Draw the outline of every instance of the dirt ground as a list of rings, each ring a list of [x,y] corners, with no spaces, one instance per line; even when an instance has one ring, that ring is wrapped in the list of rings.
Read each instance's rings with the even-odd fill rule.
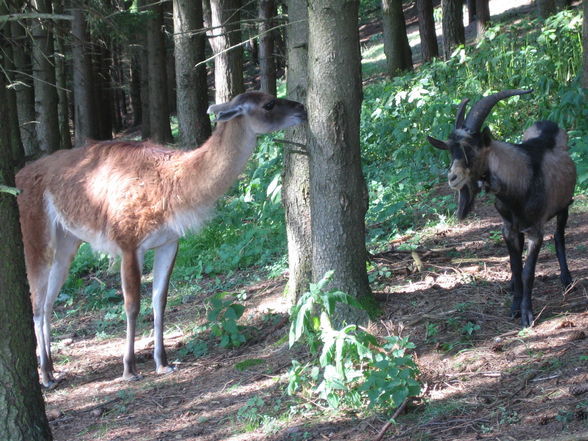
[[[517,320],[509,319],[507,284],[510,275],[506,250],[499,238],[500,221],[488,199],[479,201],[475,217],[464,223],[436,228],[418,240],[417,260],[412,253],[399,250],[402,240],[390,245],[390,249],[373,257],[380,274],[372,285],[384,313],[370,328],[380,335],[399,334],[408,337],[418,346],[415,355],[425,389],[421,397],[412,401],[393,427],[386,432],[385,440],[528,440],[538,438],[553,440],[558,436],[588,430],[588,347],[586,336],[588,329],[588,259],[588,208],[582,199],[570,217],[567,239],[569,263],[575,282],[573,289],[563,293],[551,238],[540,253],[533,299],[537,319],[534,327],[522,332]],[[247,429],[237,412],[253,397],[261,397],[265,405],[259,412],[280,414],[286,407],[285,376],[293,356],[283,338],[287,333],[287,306],[282,295],[285,279],[281,278],[236,288],[247,291],[245,322],[257,329],[253,340],[241,348],[230,350],[215,349],[206,356],[181,362],[176,373],[164,376],[154,375],[148,322],[143,327],[146,332],[137,342],[139,369],[145,377],[137,382],[121,381],[124,325],[116,338],[98,339],[91,328],[92,316],[62,318],[55,323],[55,350],[64,379],[56,389],[44,391],[55,441],[190,440],[194,441],[281,440],[373,440],[385,422],[387,416],[334,415],[316,406],[269,428]],[[202,310],[203,299],[215,291],[206,291],[168,310],[166,345],[171,361],[189,336],[180,325]],[[261,359],[263,363],[240,372],[234,367],[239,361]],[[417,242],[413,236],[403,240]]]

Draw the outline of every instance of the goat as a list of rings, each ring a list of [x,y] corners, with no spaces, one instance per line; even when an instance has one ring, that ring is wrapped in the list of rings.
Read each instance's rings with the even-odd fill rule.
[[[151,248],[155,250],[153,270],[154,359],[157,373],[168,373],[175,369],[168,364],[163,341],[163,321],[170,275],[174,265],[179,238],[189,231],[197,231],[210,217],[215,203],[239,176],[256,145],[256,135],[294,126],[306,120],[306,110],[302,104],[255,91],[241,94],[227,103],[210,106],[208,112],[217,114],[217,129],[200,148],[190,151],[178,151],[147,142],[110,141],[94,143],[80,148],[58,151],[26,166],[16,176],[17,185],[22,191],[18,198],[27,272],[30,286],[42,384],[48,388],[55,384],[50,347],[50,319],[55,299],[67,276],[70,265],[82,241],[90,243],[94,249],[121,256],[121,277],[127,323],[123,378],[129,380],[138,379],[134,350],[136,321],[140,306],[140,286],[144,253]]]
[[[509,253],[511,272],[510,290],[514,293],[511,314],[513,318],[520,316],[523,327],[531,326],[534,321],[531,298],[537,259],[543,240],[545,222],[556,216],[555,246],[560,269],[560,280],[565,288],[573,282],[566,259],[564,234],[576,180],[576,168],[568,152],[566,133],[551,121],[541,121],[534,124],[524,132],[522,144],[514,144],[493,140],[488,126],[482,129],[483,122],[497,102],[508,97],[533,92],[529,90],[507,90],[483,98],[473,106],[464,121],[465,107],[468,100],[463,100],[458,108],[455,127],[447,143],[428,136],[428,140],[434,147],[451,151],[452,163],[448,175],[449,186],[458,192],[458,203],[457,216],[460,220],[465,218],[472,209],[475,197],[483,185],[486,191],[495,195],[495,206],[503,221],[503,236]],[[522,255],[525,235],[528,241],[527,257],[523,267]]]

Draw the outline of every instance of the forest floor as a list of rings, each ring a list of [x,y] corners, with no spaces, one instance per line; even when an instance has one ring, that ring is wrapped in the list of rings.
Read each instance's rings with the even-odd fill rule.
[[[569,266],[575,281],[572,289],[564,292],[559,281],[559,272],[552,240],[546,241],[538,261],[533,299],[537,319],[534,327],[522,331],[517,320],[510,319],[507,286],[510,275],[507,254],[499,234],[501,222],[487,197],[480,200],[473,219],[453,226],[438,226],[390,244],[390,250],[372,256],[380,272],[372,287],[382,307],[382,316],[369,327],[377,335],[401,334],[417,344],[415,355],[424,389],[422,396],[412,402],[383,439],[390,440],[525,440],[536,439],[555,440],[559,436],[588,430],[588,257],[588,200],[579,197],[570,217],[567,238]],[[302,356],[287,349],[287,306],[283,294],[285,277],[240,286],[247,293],[245,322],[256,330],[254,338],[241,348],[230,350],[216,349],[201,358],[185,360],[172,375],[158,376],[153,371],[149,318],[142,322],[143,337],[137,339],[138,366],[145,378],[136,382],[121,382],[124,325],[112,339],[97,338],[96,313],[60,318],[55,324],[55,350],[64,379],[56,389],[44,391],[55,441],[192,440],[196,441],[279,440],[373,440],[385,421],[385,415],[334,414],[313,404],[298,414],[287,414],[291,399],[285,395],[286,373],[293,358]],[[174,329],[165,338],[171,361],[190,336],[184,323],[193,323],[206,298],[216,292],[212,287],[167,311],[168,329]],[[399,250],[405,244],[418,245],[419,266],[410,252]],[[249,359],[261,364],[239,370]],[[257,427],[246,422],[259,417]]]
[[[509,315],[510,297],[507,290],[510,275],[507,252],[500,236],[501,222],[488,197],[479,198],[474,216],[462,223],[428,228],[389,244],[388,250],[371,256],[378,271],[372,286],[383,314],[370,325],[370,331],[381,336],[394,334],[409,338],[416,346],[415,356],[424,388],[422,395],[411,401],[382,439],[407,441],[548,440],[588,431],[588,198],[579,197],[572,209],[567,229],[568,263],[575,281],[571,290],[562,290],[553,241],[547,239],[539,256],[534,293],[535,326],[524,330]],[[136,348],[142,380],[135,382],[120,381],[125,330],[123,321],[105,337],[104,312],[99,310],[71,313],[72,308],[57,304],[53,350],[62,380],[56,388],[43,391],[55,441],[229,441],[374,440],[390,415],[334,413],[311,402],[292,407],[294,400],[285,394],[286,376],[292,359],[305,357],[288,349],[288,305],[283,295],[286,277],[246,282],[255,278],[251,271],[201,281],[197,294],[177,295],[183,284],[172,281],[165,339],[168,356],[179,369],[170,375],[160,376],[153,373],[151,315],[142,314]],[[230,283],[232,292],[246,292],[244,323],[252,329],[252,338],[241,348],[226,350],[217,346],[200,358],[180,356],[180,352],[191,340],[193,327],[205,321],[204,301]],[[115,276],[99,281],[120,293],[120,282]],[[378,28],[364,25],[364,46]],[[529,1],[515,0],[507,3],[513,8],[525,8]],[[149,295],[150,279],[145,277],[144,297]],[[416,246],[416,256],[404,250]],[[551,221],[545,231],[555,229]]]

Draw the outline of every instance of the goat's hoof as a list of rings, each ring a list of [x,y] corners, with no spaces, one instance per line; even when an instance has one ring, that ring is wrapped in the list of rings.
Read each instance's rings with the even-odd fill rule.
[[[534,319],[532,311],[528,310],[529,311],[523,311],[521,314],[521,324],[523,328],[530,327],[533,325]]]
[[[159,374],[166,375],[166,374],[170,374],[176,371],[177,371],[177,367],[172,365],[168,365],[166,366],[158,367],[156,371],[158,375]]]
[[[562,285],[565,288],[563,289],[567,289],[572,285],[573,281],[573,280],[570,274],[566,274],[568,275],[561,275],[560,278]]]

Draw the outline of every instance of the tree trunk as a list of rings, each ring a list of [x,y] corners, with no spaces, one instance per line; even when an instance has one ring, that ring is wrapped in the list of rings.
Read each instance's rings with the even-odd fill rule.
[[[536,0],[536,5],[537,13],[540,18],[547,18],[552,15],[557,11],[556,2],[555,0]]]
[[[112,63],[112,59],[108,45],[109,37],[103,37],[101,43],[94,46],[92,61],[93,71],[93,79],[92,90],[96,108],[97,134],[97,139],[103,140],[106,139],[112,139],[113,133],[113,122],[112,118],[113,110],[112,85],[110,72]]]
[[[583,1],[583,32],[582,36],[583,46],[583,68],[582,83],[583,87],[588,89],[588,1]]]
[[[202,64],[195,68],[196,65],[204,60],[205,38],[203,31],[203,14],[201,1],[187,0],[173,0],[174,34],[174,49],[176,69],[177,112],[179,127],[179,145],[183,148],[192,148],[201,144],[210,136],[211,132],[210,120],[207,114],[208,100],[206,73],[206,66]]]
[[[73,76],[74,110],[74,127],[75,139],[74,144],[77,146],[83,145],[88,138],[94,139],[98,139],[96,108],[93,97],[91,60],[88,55],[90,51],[89,42],[89,38],[86,26],[85,11],[85,1],[81,0],[76,2],[72,11],[73,18],[72,27],[72,54]]]
[[[274,55],[274,39],[275,32],[271,30],[274,26],[274,18],[276,14],[276,6],[274,0],[260,0],[259,7],[259,17],[260,21],[259,30],[260,35],[259,40],[259,56],[260,78],[260,91],[276,96],[276,65]]]
[[[41,393],[35,353],[35,339],[33,331],[32,312],[27,282],[16,199],[12,194],[0,192],[0,270],[0,326],[2,330],[0,345],[0,439],[14,441],[44,441],[52,439]],[[11,155],[8,126],[0,123],[0,185],[14,186],[14,166]],[[0,102],[6,102],[6,85],[4,75],[0,75]],[[6,106],[0,106],[0,121],[8,121]]]
[[[21,138],[24,149],[25,155],[30,157],[40,152],[40,147],[36,131],[35,106],[31,64],[31,47],[29,38],[27,37],[25,27],[17,21],[13,21],[9,23],[14,44],[13,57],[15,69],[15,85],[14,89],[16,96],[17,112]]]
[[[21,141],[17,109],[16,94],[12,87],[6,90],[7,120],[8,123],[7,132],[9,136],[11,155],[15,167],[20,168],[24,165],[25,160],[25,156]],[[0,50],[3,55],[2,61],[3,65],[2,75],[8,75],[7,82],[14,84],[15,67],[14,64],[14,52],[19,49],[13,50],[13,44],[11,41],[11,33],[10,26],[5,26],[0,31]],[[7,15],[9,11],[6,3],[0,3],[0,15]]]
[[[465,44],[465,30],[463,24],[463,15],[462,2],[459,0],[441,0],[442,12],[443,51],[444,58],[448,59],[457,45]]]
[[[37,128],[37,136],[42,150],[49,153],[61,148],[58,114],[58,99],[54,64],[55,60],[54,55],[53,32],[51,28],[51,21],[46,19],[32,19],[31,32],[33,39],[33,47],[32,56],[34,83],[35,105]],[[31,0],[33,12],[52,13],[51,0]]]
[[[387,63],[388,75],[392,77],[405,70],[409,70],[413,68],[412,57],[412,52],[409,44],[406,30],[405,19],[402,7],[402,0],[382,0],[383,23],[384,45],[384,51],[386,55]]]
[[[226,102],[244,91],[243,76],[243,46],[232,47],[241,43],[240,20],[240,0],[210,0],[211,21],[212,29],[209,34],[209,41],[215,57],[215,103],[222,103]]]
[[[421,47],[422,61],[426,62],[439,56],[439,52],[434,20],[432,0],[417,0],[416,3],[418,14],[419,33],[421,42]]]
[[[55,23],[54,41],[55,43],[55,66],[56,80],[58,99],[58,110],[59,130],[61,143],[60,148],[65,149],[71,149],[72,145],[70,125],[69,104],[66,75],[66,60],[65,45],[64,41],[70,31],[68,21],[60,20]],[[54,12],[57,14],[64,14],[64,0],[54,0]]]
[[[150,138],[156,142],[161,143],[169,143],[173,141],[169,122],[169,110],[167,88],[166,56],[163,29],[163,8],[161,4],[155,4],[149,8],[154,15],[148,21],[147,29],[148,55],[149,108]]]
[[[288,246],[289,271],[288,296],[292,304],[296,303],[301,295],[307,291],[312,277],[312,248],[310,202],[309,161],[306,147],[307,141],[307,129],[304,125],[288,129],[285,136],[286,140],[298,144],[294,145],[286,144],[284,148],[284,169],[282,193],[282,201],[284,206]],[[289,22],[287,40],[287,88],[289,97],[300,102],[306,102],[308,83],[308,28],[306,0],[287,0]]]
[[[478,39],[482,38],[483,35],[490,21],[489,0],[476,0],[476,34]]]
[[[358,0],[315,0],[308,5],[309,23],[309,80],[308,99],[310,168],[313,258],[313,280],[318,282],[329,270],[335,270],[329,289],[340,290],[356,297],[371,296],[366,269],[367,254],[365,246],[365,215],[368,205],[367,189],[361,169],[359,131],[360,111],[362,98],[360,52],[358,29]],[[343,313],[350,323],[367,317],[363,314],[355,315],[344,307]]]

